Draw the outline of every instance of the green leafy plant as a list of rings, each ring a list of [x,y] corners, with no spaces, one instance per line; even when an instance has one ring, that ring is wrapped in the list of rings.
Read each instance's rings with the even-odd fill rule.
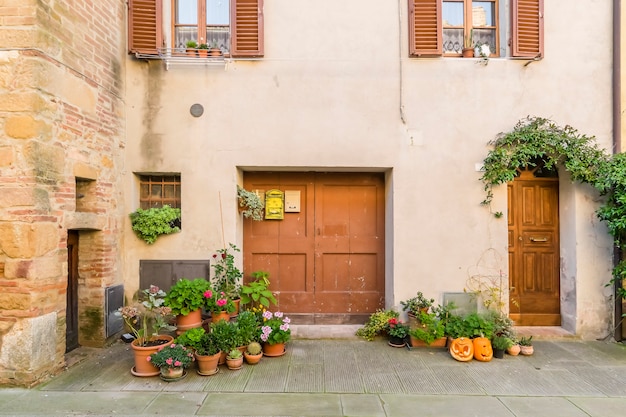
[[[520,346],[532,346],[532,340],[533,336],[528,336],[530,337],[521,337],[518,342]]]
[[[438,319],[434,313],[428,313],[421,310],[418,316],[420,322],[418,326],[413,328],[409,331],[409,335],[424,342],[429,345],[438,339],[444,336],[445,328],[444,324]]]
[[[130,214],[132,229],[138,237],[142,239],[148,244],[153,244],[160,235],[176,233],[180,231],[180,226],[181,212],[179,208],[171,208],[168,204],[158,208],[151,208],[146,210],[139,208],[134,212]]]
[[[240,342],[239,346],[247,345],[259,339],[260,325],[257,320],[257,316],[251,311],[243,311],[239,313],[235,324]]]
[[[246,305],[250,304],[249,308],[262,307],[269,308],[271,304],[278,304],[272,292],[269,289],[269,273],[264,271],[256,271],[251,274],[255,279],[255,280],[241,286],[241,301],[242,305]]]
[[[193,40],[190,40],[186,42],[186,47],[190,49],[194,49],[198,47],[198,45],[197,41]]]
[[[182,344],[184,346],[196,351],[201,347],[202,343],[202,339],[206,332],[204,328],[200,327],[196,328],[192,328],[187,330],[175,338],[174,343]]]
[[[477,313],[471,313],[464,317],[463,324],[463,333],[461,336],[470,338],[479,337],[485,337],[489,339],[493,336],[493,322],[488,319],[485,315]]]
[[[444,334],[449,337],[454,339],[465,336],[466,330],[465,323],[463,317],[459,315],[450,315],[444,324]]]
[[[211,327],[211,332],[214,336],[220,351],[224,352],[228,352],[233,349],[239,346],[237,338],[237,330],[234,323],[229,321],[221,320],[217,323],[212,323],[210,327]]]
[[[242,213],[245,218],[250,218],[256,221],[262,221],[264,218],[264,203],[260,196],[256,193],[245,189],[239,186],[238,185],[237,192],[238,200]]]
[[[481,178],[487,195],[481,204],[489,206],[493,199],[493,187],[513,180],[520,168],[542,166],[546,169],[552,169],[558,165],[563,166],[571,175],[572,180],[590,184],[596,188],[605,198],[603,203],[597,211],[598,218],[606,223],[609,231],[614,240],[616,247],[623,249],[626,245],[626,154],[622,153],[610,156],[595,143],[595,137],[582,134],[570,126],[561,127],[549,119],[538,117],[528,117],[519,121],[512,131],[500,134],[490,143],[492,147],[484,161],[484,172]],[[622,258],[613,271],[613,277],[608,284],[617,287],[617,296],[625,298],[626,292],[621,284],[626,268],[626,259]],[[497,212],[498,217],[502,216],[502,212]]]
[[[505,336],[494,336],[491,340],[492,345],[494,349],[506,350],[512,346],[513,346],[513,341],[509,338]]]
[[[241,358],[243,354],[242,353],[240,350],[236,349],[231,349],[228,354],[227,357],[229,359],[237,359]]]
[[[205,306],[205,301],[204,293],[210,289],[210,283],[206,280],[202,278],[191,279],[182,278],[175,283],[165,297],[164,301],[166,306],[170,307],[174,315],[187,315],[192,311],[197,310]]]
[[[217,250],[213,256],[214,262],[212,266],[214,273],[212,279],[212,286],[215,291],[223,292],[231,299],[235,299],[240,297],[240,290],[243,274],[235,264],[235,258],[233,252],[240,252],[240,249],[235,245],[229,242],[229,247]]]
[[[372,313],[363,327],[357,329],[356,336],[362,337],[366,340],[371,341],[378,335],[385,331],[386,326],[389,319],[399,317],[399,312],[392,310],[387,310],[379,309]]]
[[[428,299],[424,296],[422,292],[417,292],[417,296],[400,302],[403,310],[413,314],[417,316],[423,309],[428,309],[434,304],[435,300],[433,299]]]
[[[198,49],[208,50],[209,48],[208,44],[204,43],[198,45]]]
[[[157,286],[151,285],[149,288],[139,291],[133,303],[119,308],[116,314],[121,315],[126,325],[132,332],[139,346],[147,346],[151,336],[156,336],[163,330],[174,330],[175,326],[168,325],[171,318],[171,308],[164,305],[166,293]]]
[[[404,339],[408,336],[410,330],[408,325],[400,321],[396,318],[390,318],[387,323],[385,330],[389,336],[397,338]]]
[[[172,344],[166,346],[155,353],[151,354],[149,357],[149,361],[158,368],[163,367],[177,368],[180,367],[186,368],[190,366],[194,359],[193,356],[193,352],[181,344],[172,343]]]

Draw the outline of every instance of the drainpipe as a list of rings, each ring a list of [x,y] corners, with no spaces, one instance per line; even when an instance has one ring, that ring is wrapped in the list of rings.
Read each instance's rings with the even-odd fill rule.
[[[613,154],[621,153],[621,61],[621,0],[613,0],[613,72],[612,76],[613,122]],[[623,326],[622,315],[622,300],[617,297],[618,290],[622,284],[620,280],[616,280],[614,290],[615,307],[614,310],[615,315],[614,319],[616,324],[614,332],[614,338],[617,342],[622,340],[622,330]],[[623,256],[622,251],[616,247],[614,249],[614,267],[618,264]]]

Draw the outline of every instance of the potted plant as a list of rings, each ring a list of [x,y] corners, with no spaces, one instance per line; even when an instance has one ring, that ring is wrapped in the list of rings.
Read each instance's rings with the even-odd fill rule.
[[[527,356],[531,355],[534,353],[534,349],[532,343],[532,336],[528,336],[530,337],[523,337],[519,339],[520,351],[521,354]]]
[[[214,324],[221,320],[230,321],[230,314],[235,311],[235,306],[232,300],[222,291],[209,289],[204,292],[203,296],[205,301],[204,306],[206,310],[211,313],[211,320]]]
[[[410,328],[415,328],[419,324],[417,319],[421,311],[428,312],[430,307],[434,304],[435,300],[426,298],[422,292],[417,292],[416,296],[409,299],[400,302],[402,309],[407,312],[408,320]]]
[[[206,279],[200,278],[192,279],[182,278],[173,285],[165,297],[165,305],[172,309],[172,313],[177,316],[177,325],[178,329],[181,333],[190,328],[202,326],[202,309],[205,304],[205,300],[204,293],[210,288],[210,284]]]
[[[212,282],[212,286],[215,291],[224,292],[226,296],[230,298],[235,304],[235,313],[238,309],[237,306],[240,301],[240,291],[242,282],[243,274],[239,268],[235,264],[235,258],[233,252],[240,252],[240,249],[235,245],[229,242],[229,247],[217,250],[213,256],[214,262],[212,265],[213,271]]]
[[[261,359],[263,355],[262,348],[261,344],[257,342],[252,342],[247,345],[246,350],[244,353],[244,357],[246,361],[246,363],[251,364],[257,364]]]
[[[235,326],[237,330],[238,338],[241,342],[240,346],[247,345],[258,340],[260,329],[256,314],[251,311],[246,310],[241,312],[237,318],[237,321],[235,322]]]
[[[255,280],[241,286],[241,305],[249,305],[248,308],[269,308],[271,304],[276,304],[277,302],[273,294],[269,289],[269,273],[264,271],[256,271],[251,274],[254,279]]]
[[[177,336],[173,343],[181,344],[195,352],[196,352],[202,349],[202,338],[206,333],[205,329],[201,327],[192,328]]]
[[[471,30],[469,36],[465,36],[464,39],[464,46],[462,50],[462,55],[464,58],[467,57],[474,57],[473,33],[473,30]]]
[[[412,347],[422,346],[445,347],[446,343],[446,339],[444,336],[445,327],[441,320],[438,320],[435,314],[421,311],[418,317],[419,323],[416,327],[409,330],[409,334]]]
[[[196,56],[196,49],[198,46],[197,42],[194,40],[190,40],[186,42],[186,51],[188,56]]]
[[[181,379],[186,376],[185,369],[190,366],[193,360],[193,354],[191,350],[187,349],[184,345],[173,343],[162,348],[148,357],[151,364],[160,369],[160,375],[163,380],[170,382]]]
[[[249,191],[239,186],[237,187],[238,205],[240,210],[245,218],[250,218],[256,221],[262,221],[265,215],[264,208],[264,203],[260,196],[257,193]]]
[[[492,339],[491,338],[491,342],[493,349],[493,356],[500,359],[504,358],[504,352],[513,345],[513,341],[509,338],[505,336],[499,335],[494,335]]]
[[[171,317],[171,308],[164,306],[165,292],[156,286],[152,285],[148,289],[140,290],[133,304],[121,307],[115,314],[121,315],[126,325],[132,333],[134,339],[131,344],[135,358],[135,366],[131,369],[131,373],[136,376],[154,376],[159,374],[159,370],[146,360],[152,353],[156,352],[158,348],[173,343],[173,336],[161,334],[164,330],[170,331],[175,328],[168,323]]]
[[[262,315],[263,319],[260,338],[263,343],[263,352],[265,356],[282,356],[285,352],[285,344],[291,339],[290,319],[281,312],[277,311],[273,313],[270,311],[264,311]]]
[[[219,360],[219,364],[225,363],[227,354],[233,349],[237,348],[238,345],[237,340],[237,330],[233,322],[222,320],[216,323],[211,323],[210,328],[210,332],[215,338],[216,343],[222,353]]]
[[[216,57],[222,56],[224,54],[218,46],[217,41],[213,41],[210,48],[209,49],[209,56]]]
[[[506,351],[509,355],[514,356],[516,356],[520,354],[521,348],[517,339],[518,338],[512,338],[512,344]]]
[[[379,309],[372,313],[365,324],[356,331],[356,336],[362,337],[366,340],[371,341],[378,335],[379,335],[386,330],[388,320],[392,318],[398,318],[399,314],[397,311],[388,309],[388,310]]]
[[[198,55],[201,57],[207,57],[208,55],[208,48],[209,50],[208,44],[204,43],[198,45]]]
[[[237,370],[242,368],[243,362],[243,356],[242,352],[238,349],[231,349],[226,358],[227,367],[232,370]]]
[[[176,339],[175,342],[184,345],[193,350],[195,359],[197,364],[197,373],[204,376],[213,375],[218,372],[218,365],[221,352],[215,335],[211,332],[206,332],[204,328],[200,327],[188,330]]]
[[[409,333],[409,326],[395,318],[391,318],[387,321],[386,330],[389,337],[388,344],[393,347],[403,347],[406,343],[406,339]]]
[[[159,208],[151,208],[146,210],[139,208],[134,212],[130,214],[132,229],[138,237],[142,239],[148,244],[153,244],[160,235],[175,233],[180,231],[180,226],[181,212],[179,208],[172,208],[168,205],[164,205]]]

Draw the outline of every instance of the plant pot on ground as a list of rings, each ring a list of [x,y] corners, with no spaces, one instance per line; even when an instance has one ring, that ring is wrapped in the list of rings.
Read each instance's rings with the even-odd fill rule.
[[[532,336],[528,336],[530,337],[522,337],[519,341],[520,349],[520,353],[525,356],[529,356],[533,354],[534,352],[534,348],[532,344]]]
[[[426,346],[441,346],[445,347],[446,344],[444,334],[445,328],[443,323],[437,318],[435,313],[429,313],[421,311],[418,316],[418,326],[409,330],[409,335],[411,338],[411,346],[418,346],[422,344],[417,342],[419,341],[423,342]],[[437,341],[436,345],[433,344]]]
[[[232,370],[236,370],[241,369],[244,360],[242,352],[238,349],[232,349],[228,354],[226,358],[227,367]]]
[[[262,346],[257,342],[252,342],[247,345],[246,350],[244,353],[244,358],[248,364],[257,364],[261,359],[263,355]]]
[[[505,351],[513,345],[513,341],[509,338],[505,336],[494,336],[491,342],[493,349],[493,356],[500,359],[504,358]]]

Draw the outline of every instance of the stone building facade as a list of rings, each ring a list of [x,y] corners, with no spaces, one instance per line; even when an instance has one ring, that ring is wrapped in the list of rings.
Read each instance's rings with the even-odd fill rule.
[[[73,317],[80,345],[101,346],[106,339],[104,323],[105,289],[119,283],[121,216],[121,185],[119,173],[123,170],[124,128],[123,58],[125,2],[120,0],[77,1],[33,0],[5,0],[0,5],[0,223],[0,385],[31,385],[62,368],[66,346],[66,322],[68,315]],[[66,310],[68,281],[68,234],[76,235],[80,261],[77,265],[75,311]]]

